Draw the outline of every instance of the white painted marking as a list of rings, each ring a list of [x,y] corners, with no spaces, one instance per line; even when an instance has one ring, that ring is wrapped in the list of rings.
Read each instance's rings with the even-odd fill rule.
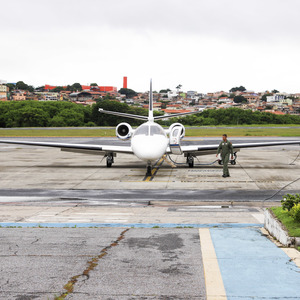
[[[123,223],[128,222],[128,220],[122,219],[107,219],[103,222],[110,223]]]
[[[261,213],[257,214],[253,214],[251,215],[261,223],[264,223],[264,218],[265,220],[264,214]]]

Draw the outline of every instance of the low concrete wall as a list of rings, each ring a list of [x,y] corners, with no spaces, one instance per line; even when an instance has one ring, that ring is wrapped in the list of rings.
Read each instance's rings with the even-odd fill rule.
[[[267,209],[265,211],[265,222],[264,226],[274,238],[276,238],[279,242],[285,246],[291,246],[295,242],[293,237],[289,237],[288,233],[283,226],[276,218],[271,210]]]

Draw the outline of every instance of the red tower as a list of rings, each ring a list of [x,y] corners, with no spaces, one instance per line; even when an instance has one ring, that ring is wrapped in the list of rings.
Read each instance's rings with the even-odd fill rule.
[[[123,77],[123,88],[126,88],[127,90],[127,77]]]

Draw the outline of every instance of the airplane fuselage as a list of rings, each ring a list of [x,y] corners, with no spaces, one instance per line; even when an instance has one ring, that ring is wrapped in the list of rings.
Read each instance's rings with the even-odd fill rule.
[[[133,134],[131,141],[131,145],[133,153],[140,159],[147,162],[151,161],[155,161],[161,158],[166,152],[169,145],[169,140],[166,132],[159,124],[149,121],[148,121],[137,128]]]

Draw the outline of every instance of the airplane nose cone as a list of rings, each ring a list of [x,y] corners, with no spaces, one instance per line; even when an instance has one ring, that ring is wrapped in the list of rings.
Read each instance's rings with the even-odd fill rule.
[[[168,146],[168,141],[166,137],[162,136],[135,136],[137,137],[133,137],[131,144],[132,149],[135,155],[142,160],[148,161],[149,160],[156,160],[160,158],[165,154],[167,146]]]

